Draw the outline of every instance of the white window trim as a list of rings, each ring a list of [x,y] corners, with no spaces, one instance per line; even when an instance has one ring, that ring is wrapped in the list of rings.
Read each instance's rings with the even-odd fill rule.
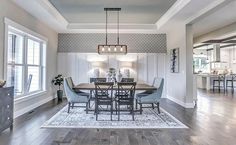
[[[4,17],[5,29],[5,35],[4,48],[5,46],[4,53],[4,77],[5,81],[7,79],[7,75],[8,57],[8,37],[9,27],[12,27],[20,31],[23,31],[21,32],[28,35],[32,38],[38,40],[40,39],[42,41],[48,46],[48,40],[46,37],[31,30],[22,25],[21,25],[6,17]],[[21,95],[18,97],[14,100],[18,102],[20,100],[30,99],[33,97],[40,96],[38,95],[45,94],[47,91],[47,86],[46,82],[47,74],[46,72],[47,68],[47,54],[46,52],[45,63],[45,70],[46,68],[44,75],[44,80],[43,80],[39,83],[43,83],[41,86],[43,90],[35,92],[32,92],[25,95]],[[45,51],[47,52],[47,46]]]

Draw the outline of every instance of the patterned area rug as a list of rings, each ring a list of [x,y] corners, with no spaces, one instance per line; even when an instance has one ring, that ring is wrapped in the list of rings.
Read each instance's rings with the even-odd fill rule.
[[[159,114],[157,113],[157,109],[145,108],[143,110],[143,115],[138,112],[135,113],[135,121],[132,121],[132,115],[126,112],[121,113],[120,120],[119,122],[118,119],[118,115],[113,114],[113,121],[110,121],[110,113],[108,112],[102,112],[98,116],[98,121],[96,121],[96,117],[93,112],[90,111],[87,115],[84,108],[79,108],[75,107],[74,109],[71,109],[70,113],[67,113],[67,105],[50,119],[44,123],[41,127],[44,128],[143,128],[141,129],[148,128],[146,129],[155,128],[188,128],[187,126],[182,123],[174,117],[161,108],[161,113]]]

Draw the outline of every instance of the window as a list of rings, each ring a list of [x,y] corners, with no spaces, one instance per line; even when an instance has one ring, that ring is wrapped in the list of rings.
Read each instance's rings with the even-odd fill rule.
[[[6,56],[5,61],[6,59],[5,75],[7,83],[7,86],[14,86],[14,91],[15,97],[19,97],[45,91],[45,74],[46,66],[45,68],[46,56],[46,41],[43,40],[23,31],[8,25],[7,32],[7,45]]]

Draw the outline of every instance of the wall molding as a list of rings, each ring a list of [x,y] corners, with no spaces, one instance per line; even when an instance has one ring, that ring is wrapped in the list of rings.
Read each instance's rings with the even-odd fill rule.
[[[178,2],[177,0],[168,11],[156,22],[157,28],[158,29],[159,29],[165,24],[175,15],[181,10],[190,2],[192,1],[190,0],[178,0]]]
[[[186,103],[179,100],[175,98],[168,95],[165,95],[168,97],[166,98],[180,105],[185,108],[194,108],[195,107],[195,103],[194,102],[192,103]]]
[[[36,103],[26,107],[20,110],[16,111],[14,111],[14,118],[16,118],[34,109],[52,100],[56,97],[53,96],[48,96],[48,97]]]

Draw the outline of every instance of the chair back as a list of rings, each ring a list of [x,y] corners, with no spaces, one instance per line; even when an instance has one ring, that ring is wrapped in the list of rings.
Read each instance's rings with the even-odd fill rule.
[[[90,78],[90,83],[101,82],[106,82],[106,78]]]
[[[122,77],[121,82],[134,82],[134,78],[123,78]]]
[[[107,98],[111,98],[112,100],[113,90],[113,84],[115,83],[111,82],[95,82],[95,99],[98,100],[96,99]]]
[[[30,90],[32,79],[33,75],[31,73],[28,78],[27,83],[26,92],[29,92]]]
[[[219,82],[220,81],[224,81],[226,76],[225,74],[219,74],[218,77]]]
[[[231,74],[231,78],[233,82],[234,81],[236,80],[236,74]]]
[[[67,77],[63,79],[66,80],[70,88],[73,89],[74,85],[72,78],[73,77]]]
[[[152,93],[157,97],[154,99],[158,99],[157,100],[161,98],[164,86],[164,78],[158,78],[157,77],[156,82],[154,86],[157,87],[157,90],[153,92],[155,93]]]
[[[63,87],[64,85],[64,91],[66,96],[68,100],[68,102],[71,102],[75,99],[73,97],[75,92],[73,91],[70,85],[72,85],[70,83],[70,79],[66,78],[64,78]]]
[[[119,99],[124,98],[134,98],[135,92],[136,82],[119,82],[118,84],[117,82],[118,88],[118,90],[116,94]]]

